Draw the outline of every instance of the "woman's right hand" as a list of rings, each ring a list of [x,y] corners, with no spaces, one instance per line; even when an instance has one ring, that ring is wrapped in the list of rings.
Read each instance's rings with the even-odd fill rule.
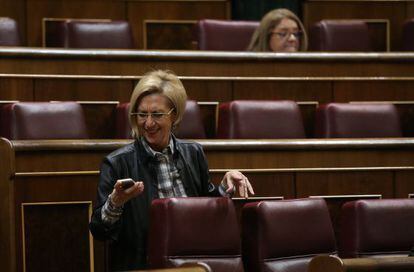
[[[144,190],[144,185],[142,181],[139,181],[135,182],[135,184],[125,190],[122,186],[122,182],[118,179],[114,186],[114,188],[110,196],[110,200],[112,205],[116,207],[120,207],[126,203],[126,202],[142,193]]]

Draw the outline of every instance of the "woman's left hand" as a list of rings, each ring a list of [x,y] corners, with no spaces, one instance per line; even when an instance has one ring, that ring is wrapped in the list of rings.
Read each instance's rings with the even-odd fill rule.
[[[234,192],[237,188],[239,192],[239,196],[247,198],[250,192],[250,194],[254,195],[254,191],[247,177],[245,176],[240,172],[236,170],[233,170],[229,171],[225,174],[221,183],[224,188],[226,189],[226,193],[230,193]]]

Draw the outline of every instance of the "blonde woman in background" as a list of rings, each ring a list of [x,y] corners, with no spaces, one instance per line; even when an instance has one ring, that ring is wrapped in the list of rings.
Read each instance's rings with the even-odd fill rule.
[[[306,51],[308,44],[307,35],[304,27],[301,21],[294,13],[287,9],[276,9],[267,13],[262,19],[259,26],[255,31],[248,47],[248,51],[261,52],[289,52]]]

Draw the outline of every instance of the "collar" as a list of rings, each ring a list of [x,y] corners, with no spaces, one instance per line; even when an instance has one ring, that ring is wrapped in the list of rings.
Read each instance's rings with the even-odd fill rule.
[[[139,140],[147,154],[151,157],[154,158],[159,154],[167,154],[168,152],[168,151],[172,153],[170,154],[174,154],[174,141],[173,136],[171,136],[169,142],[168,146],[163,149],[162,152],[159,152],[152,149],[147,142],[144,137],[140,137]]]

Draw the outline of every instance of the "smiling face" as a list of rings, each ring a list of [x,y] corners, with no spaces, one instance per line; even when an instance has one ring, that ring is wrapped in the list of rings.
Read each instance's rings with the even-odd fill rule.
[[[277,26],[274,27],[270,35],[269,44],[271,51],[276,52],[296,52],[299,50],[300,42],[300,35],[298,35],[299,31],[298,24],[294,20],[287,18],[283,18]]]
[[[154,119],[152,115],[144,118],[137,116],[136,120],[139,132],[146,140],[151,148],[156,151],[161,151],[168,146],[173,124],[175,119],[175,114],[173,110],[170,115],[164,115],[163,117]],[[143,97],[140,102],[137,108],[137,112],[144,113],[168,113],[173,108],[171,103],[167,97],[160,94],[151,94]]]

